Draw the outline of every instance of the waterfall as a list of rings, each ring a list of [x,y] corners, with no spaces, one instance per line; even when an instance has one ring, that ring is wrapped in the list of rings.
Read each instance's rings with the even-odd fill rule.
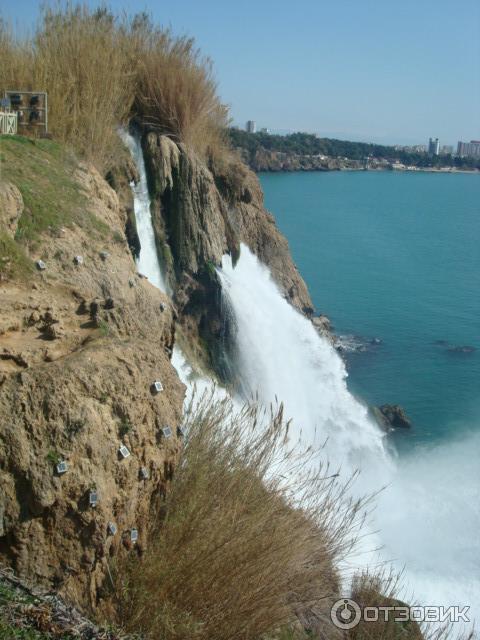
[[[390,462],[383,443],[384,435],[368,420],[367,409],[349,393],[346,383],[346,370],[342,360],[327,341],[319,336],[312,324],[285,300],[271,279],[268,269],[258,261],[246,246],[242,244],[240,259],[234,269],[229,256],[225,256],[219,273],[224,294],[233,313],[236,330],[237,364],[242,394],[246,397],[257,392],[263,404],[268,405],[277,398],[284,403],[287,418],[293,418],[294,434],[306,443],[320,446],[326,441],[325,451],[331,462],[342,466],[349,473],[360,465],[367,473],[369,468],[380,461],[388,468]]]
[[[477,525],[479,518],[478,482],[470,481],[480,473],[471,440],[420,452],[401,459],[386,447],[384,435],[370,422],[366,408],[349,393],[346,383],[347,374],[343,361],[324,337],[319,336],[312,324],[286,302],[266,267],[242,244],[240,257],[234,269],[230,258],[226,256],[219,271],[223,292],[234,318],[239,391],[245,398],[254,391],[266,406],[277,398],[284,403],[286,416],[293,419],[291,430],[306,443],[318,446],[325,442],[324,453],[330,462],[341,467],[343,478],[357,468],[361,472],[354,491],[357,496],[374,492],[388,485],[380,494],[370,527],[379,532],[371,536],[371,550],[379,543],[383,546],[379,558],[391,562],[398,571],[403,570],[407,588],[422,605],[469,606],[471,619],[479,614],[480,586],[480,543]],[[352,565],[378,560],[375,554],[365,554],[365,541],[360,555],[353,559]],[[455,553],[459,540],[464,556]]]
[[[151,215],[151,203],[148,188],[146,171],[142,147],[139,137],[132,134],[124,129],[119,129],[119,135],[130,152],[139,174],[139,181],[130,183],[134,201],[134,210],[138,235],[141,249],[137,264],[138,271],[147,277],[150,282],[164,293],[171,293],[164,279],[156,247],[155,236]],[[172,356],[172,364],[187,389],[185,402],[186,406],[195,392],[200,398],[203,392],[214,390],[212,381],[197,373],[185,357],[179,347],[175,344]],[[215,388],[215,392],[221,397],[222,390]]]
[[[266,406],[277,399],[284,402],[286,414],[293,419],[291,433],[306,444],[321,445],[331,463],[339,466],[345,479],[354,469],[361,468],[360,478],[353,489],[359,495],[371,493],[388,484],[388,488],[380,494],[372,528],[381,531],[370,546],[384,545],[383,558],[390,560],[401,570],[406,563],[405,579],[421,603],[427,605],[469,605],[473,614],[480,620],[480,537],[478,533],[479,509],[478,482],[466,481],[478,475],[479,464],[474,455],[473,439],[428,451],[417,452],[404,459],[396,459],[386,448],[383,434],[369,421],[366,408],[349,393],[346,383],[347,373],[343,362],[329,343],[318,335],[311,323],[285,301],[266,268],[242,245],[240,258],[235,268],[227,255],[219,272],[226,304],[231,311],[236,329],[237,372],[240,382],[238,395],[247,400],[255,392]],[[140,183],[131,185],[134,198],[134,208],[141,247],[138,268],[160,290],[167,292],[156,249],[142,149],[139,140],[124,130],[120,135],[132,154],[140,176]],[[196,386],[199,391],[213,388],[212,381],[196,373],[179,348],[175,345],[171,363],[187,387],[187,401]],[[460,537],[465,551],[461,558],[453,554]]]
[[[150,201],[145,164],[140,139],[121,128],[119,135],[131,154],[139,175],[139,181],[130,184],[134,200],[134,210],[138,234],[140,241],[141,249],[137,264],[138,271],[148,277],[149,281],[162,291],[167,292],[166,285],[158,258],[154,232],[151,217]]]

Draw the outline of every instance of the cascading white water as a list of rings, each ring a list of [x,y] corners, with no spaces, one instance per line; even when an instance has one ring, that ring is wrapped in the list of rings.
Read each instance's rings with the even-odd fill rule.
[[[120,129],[119,134],[122,140],[129,150],[131,154],[139,175],[139,183],[131,182],[131,187],[134,200],[134,211],[141,250],[137,263],[137,270],[147,277],[152,284],[165,293],[170,293],[166,285],[157,251],[153,226],[151,216],[151,203],[149,194],[145,164],[140,139],[124,129]],[[194,392],[200,398],[204,392],[214,390],[212,381],[196,373],[188,362],[181,350],[175,344],[172,356],[172,363],[180,378],[187,388],[185,403],[189,402]],[[220,390],[214,392],[221,394]]]
[[[468,443],[459,443],[453,451],[444,448],[397,460],[385,449],[382,433],[368,419],[367,411],[347,390],[345,365],[327,340],[319,336],[311,323],[288,304],[272,280],[268,271],[243,244],[240,257],[234,269],[230,257],[225,257],[219,273],[223,289],[236,324],[237,368],[242,394],[257,393],[265,405],[278,398],[284,403],[287,417],[294,419],[292,427],[305,443],[318,445],[328,439],[324,451],[330,462],[340,466],[347,474],[357,467],[361,472],[355,492],[368,494],[389,485],[380,495],[372,524],[379,532],[372,540],[372,548],[379,542],[384,545],[381,558],[392,561],[400,571],[406,563],[405,576],[407,585],[423,605],[468,605],[477,618],[480,595],[479,511],[478,482],[470,482],[478,467]],[[463,538],[461,547],[465,552],[465,558],[456,553],[459,537]],[[372,561],[374,556],[366,554],[362,561]],[[469,484],[465,491],[462,485],[468,478]]]
[[[365,408],[348,393],[344,364],[329,344],[317,334],[312,325],[284,300],[265,267],[261,265],[246,247],[242,246],[241,256],[234,270],[230,258],[225,257],[219,275],[237,326],[238,366],[243,398],[256,392],[265,405],[277,398],[284,402],[287,415],[293,418],[292,430],[307,444],[319,445],[328,439],[324,450],[331,463],[341,466],[344,477],[359,467],[362,473],[355,487],[359,494],[369,493],[388,483],[389,487],[380,496],[374,526],[380,529],[380,539],[385,546],[383,557],[394,561],[400,569],[407,563],[406,577],[422,604],[468,605],[480,620],[480,538],[478,534],[479,510],[478,482],[470,482],[479,468],[470,440],[394,461],[385,450],[382,433],[369,422]],[[159,289],[166,291],[155,243],[143,155],[139,141],[123,130],[120,135],[130,150],[140,175],[140,182],[132,187],[137,225],[141,246],[138,268]],[[187,387],[187,399],[196,387],[200,391],[214,387],[211,381],[196,374],[179,348],[175,347],[171,362]],[[455,556],[457,545],[464,550],[462,557]]]
[[[139,138],[132,135],[122,128],[119,132],[120,137],[131,153],[139,175],[139,181],[130,183],[134,198],[134,210],[138,234],[141,246],[140,256],[137,261],[138,271],[147,277],[156,287],[166,293],[167,289],[158,258],[154,231],[151,218],[150,201],[144,157]]]
[[[367,409],[349,393],[346,384],[346,370],[343,362],[326,340],[320,338],[312,324],[286,302],[273,282],[267,268],[259,262],[246,246],[242,245],[240,258],[234,269],[229,256],[225,256],[219,273],[224,294],[233,313],[237,331],[236,338],[238,357],[237,367],[245,397],[258,392],[262,403],[267,405],[277,398],[284,403],[287,417],[293,419],[293,433],[307,443],[319,446],[327,440],[325,451],[331,461],[342,466],[347,474],[360,466],[368,473],[369,468],[380,463],[388,468],[390,463],[383,444],[383,434],[367,419]]]

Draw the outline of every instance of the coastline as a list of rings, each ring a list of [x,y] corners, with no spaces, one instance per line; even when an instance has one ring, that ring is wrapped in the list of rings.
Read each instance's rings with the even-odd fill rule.
[[[408,167],[399,168],[395,167],[379,167],[373,168],[359,167],[323,168],[313,168],[283,169],[284,168],[274,169],[263,168],[260,170],[253,170],[257,174],[263,174],[280,173],[284,174],[293,173],[311,173],[334,172],[392,172],[401,173],[405,172],[414,173],[428,173],[451,174],[461,174],[480,175],[480,169],[474,169],[470,170],[464,169],[457,169],[453,167],[444,168]]]

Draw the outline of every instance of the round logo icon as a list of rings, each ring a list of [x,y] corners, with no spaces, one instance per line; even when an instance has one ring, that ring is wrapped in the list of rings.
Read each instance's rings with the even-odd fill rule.
[[[331,619],[334,625],[338,628],[345,630],[351,629],[358,625],[361,619],[361,610],[359,605],[354,601],[346,597],[335,602],[331,609]]]

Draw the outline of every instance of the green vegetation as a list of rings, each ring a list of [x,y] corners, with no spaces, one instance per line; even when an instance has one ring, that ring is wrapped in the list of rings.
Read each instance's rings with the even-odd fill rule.
[[[126,435],[132,431],[133,427],[129,419],[127,418],[123,418],[119,426],[118,433],[119,431],[119,437],[122,438]]]
[[[98,321],[98,328],[101,336],[104,337],[108,337],[110,333],[110,328],[109,323],[102,319]]]
[[[87,200],[74,175],[78,162],[74,155],[59,143],[46,139],[33,140],[22,136],[0,136],[0,178],[15,185],[22,195],[24,209],[18,223],[14,240],[7,232],[0,229],[0,279],[25,279],[33,274],[33,265],[28,256],[29,252],[36,249],[43,234],[57,236],[63,228],[70,228],[77,225],[85,230],[92,236],[107,239],[111,234],[108,225],[89,210]],[[61,253],[57,251],[56,257],[61,259]]]
[[[47,230],[54,234],[58,232],[62,226],[70,226],[74,220],[83,223],[85,200],[73,178],[75,159],[58,144],[49,140],[30,140],[21,136],[2,136],[0,140],[0,152],[1,174],[3,179],[13,182],[21,192],[25,206],[25,210],[19,221],[16,238],[27,243],[36,240],[39,234]]]
[[[19,627],[19,626],[10,624],[0,618],[0,640],[51,640],[52,636],[49,634],[45,634],[32,628]],[[68,640],[68,636],[63,636],[64,640]],[[69,636],[73,639],[73,636]]]
[[[35,598],[12,587],[0,581],[0,640],[50,640],[54,637],[49,633],[43,633],[37,630],[25,620],[19,620],[16,610],[26,606],[30,606],[35,602]],[[63,640],[73,640],[73,636],[67,635],[63,635]]]
[[[345,158],[362,161],[369,157],[397,160],[403,164],[421,167],[446,167],[454,166],[458,168],[480,168],[480,162],[472,158],[459,158],[448,155],[431,156],[425,153],[413,153],[395,149],[394,147],[375,144],[356,142],[325,138],[320,138],[312,134],[298,132],[288,135],[273,135],[261,132],[253,134],[232,127],[229,131],[230,142],[233,147],[245,149],[251,159],[256,152],[262,149],[290,154],[307,155],[323,155],[335,158]]]
[[[48,139],[33,140],[20,136],[1,136],[0,141],[0,171],[2,179],[13,182],[21,192],[25,209],[19,221],[15,239],[21,246],[28,248],[35,246],[41,234],[46,232],[56,236],[63,227],[69,227],[75,224],[104,238],[108,234],[109,228],[105,223],[88,210],[86,198],[74,178],[74,171],[79,161],[61,145]],[[14,251],[17,255],[17,263],[24,268],[26,264],[25,260],[21,261],[20,256],[24,254],[22,248],[17,245],[16,250],[11,243],[9,247],[3,247],[9,256]]]
[[[33,268],[32,263],[21,246],[16,242],[6,233],[0,230],[0,282],[4,277],[5,279],[14,278],[23,279],[29,276],[32,272]]]
[[[52,451],[49,451],[46,457],[47,461],[53,465],[57,465],[61,460],[62,459],[60,455],[56,451],[50,450]]]
[[[18,37],[4,23],[0,22],[0,47],[2,51],[2,64],[0,68],[0,90],[14,87],[20,90],[44,90],[48,92],[50,130],[56,139],[69,144],[105,172],[115,158],[120,144],[116,129],[133,117],[166,134],[193,147],[201,153],[208,153],[222,144],[222,136],[228,121],[226,108],[219,101],[210,61],[202,56],[191,38],[173,36],[169,30],[153,25],[146,14],[139,14],[131,19],[117,17],[105,8],[91,10],[85,5],[69,5],[44,8],[32,38]]]

